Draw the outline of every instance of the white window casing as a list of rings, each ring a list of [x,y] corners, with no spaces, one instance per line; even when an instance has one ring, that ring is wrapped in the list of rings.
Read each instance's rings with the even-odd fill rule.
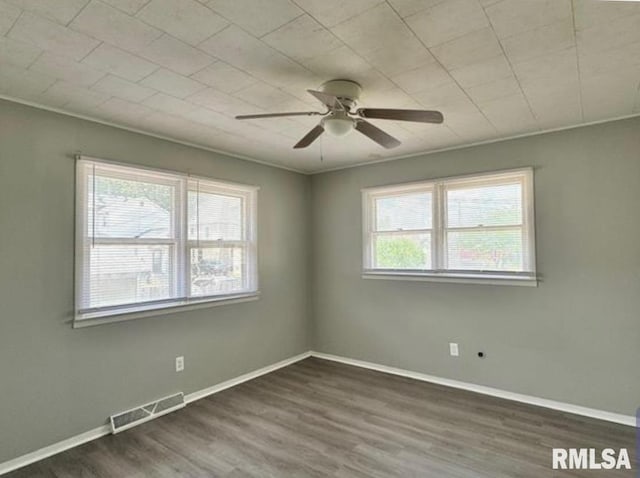
[[[76,299],[74,327],[160,314],[179,308],[191,308],[250,300],[258,296],[257,249],[257,187],[230,183],[173,172],[128,165],[86,157],[77,157],[76,169]]]
[[[533,168],[520,169],[455,177],[362,189],[363,218],[363,278],[414,280],[537,286],[535,247]]]

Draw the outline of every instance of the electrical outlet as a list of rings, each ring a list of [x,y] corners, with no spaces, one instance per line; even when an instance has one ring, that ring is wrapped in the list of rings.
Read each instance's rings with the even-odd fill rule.
[[[450,355],[453,356],[459,356],[459,348],[457,343],[449,343]]]
[[[184,357],[182,356],[178,356],[180,357],[176,357],[175,362],[175,366],[176,372],[180,372],[184,370]]]

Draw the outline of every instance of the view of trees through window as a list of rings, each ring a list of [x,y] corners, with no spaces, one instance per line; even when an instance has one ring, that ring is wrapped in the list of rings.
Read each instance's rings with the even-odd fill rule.
[[[420,270],[499,271],[517,272],[526,270],[527,251],[522,172],[510,177],[446,181],[432,184],[391,187],[382,192],[373,193],[370,204],[371,212],[370,261],[373,269]],[[433,217],[439,217],[439,223],[434,225]],[[434,204],[434,196],[439,198]],[[433,249],[438,245],[435,255]]]

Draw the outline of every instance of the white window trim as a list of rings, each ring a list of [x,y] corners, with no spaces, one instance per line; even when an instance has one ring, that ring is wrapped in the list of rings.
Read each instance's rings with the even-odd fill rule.
[[[77,328],[161,315],[181,311],[253,301],[258,299],[260,295],[257,266],[258,262],[257,231],[257,195],[260,187],[193,175],[182,172],[133,164],[81,155],[76,155],[76,185],[75,200],[76,206],[75,239],[75,312],[72,327]],[[109,166],[133,168],[142,173],[146,170],[153,174],[165,174],[173,176],[167,180],[178,182],[176,200],[181,207],[176,209],[176,220],[177,238],[161,239],[154,239],[150,242],[173,244],[176,248],[175,272],[178,276],[174,284],[177,289],[177,298],[84,310],[81,303],[84,288],[89,282],[81,278],[87,271],[84,245],[87,239],[84,235],[87,211],[85,201],[87,194],[83,175],[78,173],[80,161],[102,164]],[[186,196],[189,189],[189,181],[200,180],[219,188],[242,193],[246,198],[244,211],[247,230],[247,240],[239,241],[247,245],[249,258],[247,266],[252,269],[248,270],[249,290],[235,293],[198,297],[190,297],[185,289],[189,286],[186,281],[189,249],[198,245],[198,241],[188,239],[187,203]],[[135,239],[131,242],[142,242]],[[217,246],[219,241],[213,241]],[[222,241],[226,243],[235,241]]]
[[[533,167],[522,168],[458,176],[446,177],[423,181],[368,188],[362,188],[363,229],[362,234],[362,278],[369,279],[403,280],[496,285],[537,286],[535,246],[535,224]],[[521,176],[523,200],[523,222],[521,226],[526,237],[524,259],[527,272],[510,272],[471,270],[461,271],[447,269],[443,262],[447,260],[444,248],[444,216],[446,205],[441,204],[448,188],[455,188],[457,184],[467,185],[471,182],[490,182],[494,184],[502,178],[512,181],[514,176]],[[373,231],[372,224],[374,212],[373,207],[375,197],[409,193],[420,191],[431,191],[433,212],[432,228],[428,230],[432,237],[432,261],[433,269],[425,270],[391,269],[379,269],[368,267],[372,260],[372,236],[381,233]],[[408,233],[417,231],[402,231]]]

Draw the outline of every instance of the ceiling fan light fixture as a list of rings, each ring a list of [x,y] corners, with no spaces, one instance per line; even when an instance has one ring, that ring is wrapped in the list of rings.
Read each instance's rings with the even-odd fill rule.
[[[330,117],[325,119],[323,125],[326,131],[330,133],[331,135],[339,137],[344,136],[351,132],[354,128],[354,122],[352,119],[345,116],[343,117],[337,116],[335,117]]]

